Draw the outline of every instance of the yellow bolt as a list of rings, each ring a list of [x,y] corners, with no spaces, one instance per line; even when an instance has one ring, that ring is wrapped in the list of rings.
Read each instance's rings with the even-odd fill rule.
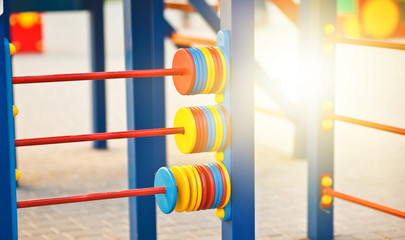
[[[15,169],[15,173],[16,181],[18,181],[20,179],[21,175],[20,171],[17,169]]]
[[[216,211],[216,213],[215,213],[217,217],[221,219],[225,217],[225,213],[224,209],[220,208],[219,207]]]
[[[325,45],[324,43],[323,50],[325,54],[332,54],[334,52],[334,48],[333,44],[327,43]]]
[[[215,101],[220,104],[224,102],[224,95],[221,93],[217,94],[215,96]]]
[[[327,23],[329,24],[325,24],[324,29],[324,33],[328,35],[334,34],[335,32],[335,28],[333,24]]]
[[[322,128],[324,131],[328,131],[332,129],[333,125],[333,121],[329,119],[326,119],[322,121]]]
[[[13,115],[14,117],[18,115],[19,110],[18,109],[14,104],[13,107]]]
[[[324,111],[331,111],[333,108],[333,103],[331,101],[327,100],[328,101],[324,101],[322,105],[323,112]]]
[[[323,195],[321,199],[322,204],[325,205],[330,205],[332,202],[332,197],[329,195]]]
[[[10,55],[14,55],[16,51],[16,48],[14,44],[10,43],[9,42],[10,54]]]
[[[331,187],[333,182],[331,177],[329,176],[324,176],[321,180],[321,184],[322,186],[327,188]]]
[[[215,155],[215,159],[218,161],[222,162],[224,159],[224,153],[222,152],[217,152]]]

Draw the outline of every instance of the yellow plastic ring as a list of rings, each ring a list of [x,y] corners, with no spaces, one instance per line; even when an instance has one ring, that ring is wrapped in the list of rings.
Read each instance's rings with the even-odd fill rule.
[[[17,116],[19,111],[17,107],[14,105],[13,106],[13,116],[16,117]]]
[[[231,183],[230,178],[228,172],[226,168],[221,162],[217,162],[222,169],[224,173],[226,179],[227,189],[226,198],[223,204],[217,208],[224,208],[227,204],[229,201],[231,194]]]
[[[188,179],[190,190],[190,200],[187,207],[185,211],[189,212],[193,210],[195,206],[197,199],[197,183],[193,172],[190,168],[186,166],[182,166],[181,168],[186,175]]]
[[[207,64],[207,82],[205,87],[201,93],[204,94],[205,94],[209,93],[212,89],[214,85],[215,79],[215,67],[212,55],[211,54],[208,49],[201,47],[197,47],[200,49],[204,56]]]
[[[215,140],[214,145],[211,151],[215,152],[218,151],[221,146],[223,139],[223,135],[224,131],[223,126],[222,119],[219,112],[218,113],[218,109],[212,106],[207,106],[211,111],[214,117],[216,128],[216,132],[215,136],[216,136]]]
[[[200,176],[196,168],[191,165],[187,165],[187,167],[191,169],[194,175],[196,181],[197,189],[197,198],[196,203],[192,211],[197,211],[201,203],[202,199],[202,185]]]
[[[170,168],[175,178],[177,187],[177,200],[175,208],[175,211],[180,212],[182,212],[186,210],[190,201],[190,186],[187,175],[184,172],[180,167],[176,166]]]
[[[174,127],[183,127],[184,129],[184,134],[176,134],[175,137],[176,144],[180,151],[183,153],[187,154],[192,152],[196,143],[197,135],[196,123],[193,115],[189,108],[183,107],[178,110],[175,116],[174,123]]]
[[[221,50],[216,47],[213,48],[217,51],[218,51],[219,55],[221,59],[222,65],[223,74],[223,78],[221,79],[223,79],[220,87],[216,93],[220,93],[224,89],[226,82],[228,72],[227,74],[227,72],[226,61],[224,56]]]

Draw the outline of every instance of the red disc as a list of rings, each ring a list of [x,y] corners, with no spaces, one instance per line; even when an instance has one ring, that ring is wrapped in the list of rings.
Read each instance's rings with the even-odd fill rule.
[[[208,189],[207,199],[208,199],[206,204],[203,208],[205,211],[205,209],[209,209],[212,205],[215,197],[215,182],[211,172],[208,167],[203,164],[200,164],[205,174],[207,182],[207,187],[208,185],[207,191]]]
[[[198,210],[202,210],[205,205],[206,205],[207,199],[207,192],[208,194],[207,188],[207,184],[205,175],[201,167],[197,165],[193,165],[193,166],[198,172],[200,176],[202,185],[202,198],[201,203],[198,209]]]
[[[197,152],[202,152],[205,148],[207,143],[208,137],[208,128],[207,121],[203,112],[199,107],[196,107],[195,109],[197,114],[201,117],[202,122],[201,127],[201,131],[202,139],[201,144],[199,149],[197,149]]]
[[[226,121],[227,129],[227,133],[226,142],[223,148],[219,150],[221,150],[221,151],[225,149],[228,145],[230,140],[231,130],[230,122],[229,117],[225,109],[222,105],[217,105],[220,107],[224,114]]]
[[[221,85],[223,79],[223,75],[222,64],[219,54],[213,47],[207,47],[207,48],[211,53],[213,57],[215,66],[215,80],[214,85],[211,91],[211,93],[216,93],[219,89]]]
[[[222,206],[225,200],[226,200],[227,190],[227,185],[225,175],[223,171],[222,166],[221,168],[217,162],[214,162],[215,165],[218,169],[221,175],[222,182],[223,188],[223,194],[220,204],[217,206]]]
[[[188,51],[188,50],[182,48],[178,50],[177,50],[173,58],[172,64],[172,68],[177,69],[183,69],[185,74],[181,75],[175,75],[173,76],[173,80],[175,87],[179,93],[183,95],[187,95],[192,89],[194,85],[195,79],[195,66],[194,61],[192,56]]]
[[[200,148],[202,141],[202,127],[201,129],[202,121],[201,116],[198,115],[195,107],[188,107],[192,113],[194,117],[196,124],[197,136],[196,143],[193,150],[192,149],[192,153],[197,153]]]

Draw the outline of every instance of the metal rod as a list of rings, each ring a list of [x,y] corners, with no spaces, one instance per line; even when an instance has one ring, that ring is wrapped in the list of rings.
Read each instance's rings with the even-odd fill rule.
[[[100,200],[119,198],[130,197],[151,195],[158,194],[165,194],[166,192],[165,187],[153,187],[151,188],[135,189],[119,191],[87,194],[70,196],[49,198],[28,200],[17,201],[17,208],[25,208],[43,206],[62,204],[82,202]]]
[[[334,197],[364,206],[383,212],[402,218],[405,218],[405,212],[375,203],[365,200],[358,198],[345,194],[338,192],[330,188],[325,188],[327,189],[324,189],[323,193]]]
[[[89,141],[94,141],[114,139],[129,138],[133,138],[148,137],[168,135],[175,134],[184,134],[184,130],[183,126],[178,128],[170,128],[150,129],[129,131],[115,132],[99,133],[79,135],[64,136],[48,137],[41,138],[21,139],[15,140],[15,147],[30,146],[39,145],[54,144],[67,143]]]
[[[185,69],[152,69],[148,70],[137,70],[127,71],[105,72],[82,73],[64,74],[47,75],[33,76],[23,76],[13,77],[12,80],[13,84],[41,83],[52,82],[72,81],[91,80],[115,79],[118,78],[131,78],[154,77],[165,76],[182,75],[185,71]]]
[[[405,44],[389,42],[370,40],[360,39],[341,37],[332,37],[327,40],[337,43],[349,44],[366,46],[392,49],[401,50],[405,50]]]
[[[166,2],[164,6],[165,6],[166,9],[172,9],[179,10],[185,12],[191,13],[192,12],[196,12],[195,8],[191,5],[190,4],[178,3],[172,3]],[[218,11],[219,7],[218,5],[209,5],[216,11]]]
[[[368,121],[357,119],[345,116],[334,114],[327,114],[326,117],[332,119],[354,124],[363,126],[380,130],[384,131],[398,134],[403,135],[405,135],[405,129],[391,126]]]

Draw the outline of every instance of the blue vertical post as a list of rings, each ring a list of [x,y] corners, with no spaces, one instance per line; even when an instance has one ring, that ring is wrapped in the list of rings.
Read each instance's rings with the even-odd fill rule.
[[[138,1],[124,0],[124,19],[126,59],[126,70],[140,69],[163,68],[163,44],[166,27],[163,17],[163,0]],[[165,107],[164,80],[162,76],[155,78],[149,78],[127,79],[126,85],[127,99],[127,112],[128,130],[141,129],[158,128],[165,127]],[[140,188],[153,186],[154,175],[158,168],[166,164],[165,137],[161,137],[130,139],[128,141],[128,176],[129,188]],[[130,227],[130,239],[156,239],[156,209],[154,196],[147,196],[140,198],[130,198],[129,203]]]
[[[9,43],[5,38],[4,21],[8,21],[3,13],[0,16],[0,38],[1,42],[0,47],[0,133],[0,200],[0,235],[2,239],[18,239],[17,224],[16,192],[15,169],[14,122],[12,108],[13,103],[12,100],[11,65]],[[0,5],[2,5],[3,0],[0,0]],[[3,3],[6,4],[7,0]]]
[[[104,23],[103,4],[103,0],[90,0],[90,20],[91,42],[91,64],[93,72],[100,72],[105,71],[105,62]],[[93,128],[94,133],[106,132],[106,107],[105,84],[105,80],[98,80],[96,81],[92,81],[92,106]],[[97,149],[103,149],[107,148],[107,143],[105,139],[101,141],[95,141],[93,146]]]
[[[243,240],[255,238],[255,209],[254,205],[255,201],[254,180],[254,73],[253,69],[254,61],[254,1],[238,0],[223,0],[221,3],[221,30],[229,30],[230,44],[229,52],[230,54],[231,73],[230,87],[225,92],[225,106],[229,112],[231,120],[231,126],[232,132],[229,150],[230,159],[225,163],[230,170],[232,188],[231,199],[231,220],[222,223],[222,239],[239,239]]]
[[[308,238],[313,240],[320,239],[333,239],[333,207],[327,208],[322,208],[321,201],[321,177],[324,173],[333,175],[334,149],[334,135],[332,123],[330,120],[324,118],[323,111],[333,106],[334,96],[335,60],[333,45],[329,45],[324,40],[326,32],[332,32],[336,19],[336,0],[326,0],[322,1],[312,0],[305,0],[301,3],[300,10],[300,33],[302,54],[301,63],[304,67],[303,71],[300,75],[307,79],[313,80],[312,85],[316,86],[308,101],[309,105],[307,126],[308,144],[307,154],[308,162]]]

